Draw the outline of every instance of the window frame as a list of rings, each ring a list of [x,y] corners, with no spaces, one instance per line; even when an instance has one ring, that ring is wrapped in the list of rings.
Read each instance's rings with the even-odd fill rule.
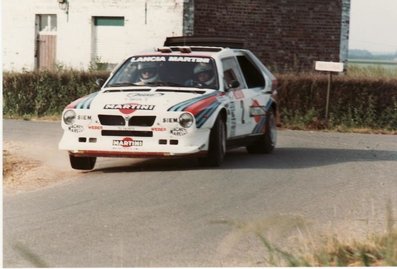
[[[222,67],[222,71],[224,86],[224,90],[227,91],[229,90],[228,85],[229,84],[225,79],[225,72],[233,71],[229,74],[234,74],[235,80],[236,80],[240,83],[240,87],[237,88],[246,88],[246,84],[245,79],[242,73],[241,68],[237,59],[235,56],[230,56],[221,59]],[[227,63],[227,61],[232,61],[232,64]]]
[[[237,60],[239,64],[241,71],[246,83],[248,88],[265,88],[266,86],[266,80],[264,75],[260,68],[256,65],[248,55],[243,54],[241,55],[237,55]],[[247,62],[243,63],[241,59],[243,59]],[[252,77],[255,76],[254,80]],[[249,66],[245,65],[248,64]],[[256,74],[253,73],[255,72]]]

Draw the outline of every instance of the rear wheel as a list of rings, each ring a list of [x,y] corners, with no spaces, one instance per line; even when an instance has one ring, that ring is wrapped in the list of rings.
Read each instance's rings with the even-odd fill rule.
[[[257,141],[250,145],[246,147],[248,152],[250,153],[259,154],[271,153],[273,151],[276,144],[277,133],[276,128],[276,124],[273,111],[271,110],[270,110],[267,116],[266,122],[265,125],[265,130],[264,134],[260,136],[260,137]]]
[[[96,157],[78,157],[71,155],[69,155],[70,163],[72,168],[78,170],[91,170],[94,168],[96,161]]]
[[[200,165],[205,166],[211,166],[215,167],[220,166],[223,161],[226,151],[226,128],[225,123],[220,114],[218,117],[210,133],[209,143],[209,147],[207,156],[199,159]]]

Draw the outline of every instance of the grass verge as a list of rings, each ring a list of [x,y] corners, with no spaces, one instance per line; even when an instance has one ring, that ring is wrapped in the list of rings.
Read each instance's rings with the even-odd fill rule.
[[[285,228],[290,229],[305,230],[306,225],[302,218],[293,217],[291,216],[277,217],[275,221],[262,221],[258,224],[247,223],[232,221],[225,221],[213,222],[219,224],[226,224],[239,231],[246,233],[253,233],[260,241],[264,249],[263,261],[259,262],[265,266],[280,267],[278,266],[299,267],[323,266],[330,267],[341,266],[345,267],[350,266],[397,266],[397,229],[393,228],[394,224],[393,214],[390,200],[387,206],[387,228],[385,234],[372,234],[366,238],[361,240],[342,238],[337,235],[318,236],[318,238],[310,236],[302,236],[293,246],[288,248],[293,250],[283,249],[271,241],[267,233],[271,227],[284,227],[284,234],[289,233]]]

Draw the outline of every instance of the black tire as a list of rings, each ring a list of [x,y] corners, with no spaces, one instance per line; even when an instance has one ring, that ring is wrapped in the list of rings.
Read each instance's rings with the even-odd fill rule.
[[[78,157],[71,155],[69,155],[70,163],[72,168],[78,170],[91,170],[94,168],[96,161],[96,157]]]
[[[215,123],[210,133],[209,142],[209,147],[207,156],[199,159],[199,164],[202,166],[208,166],[217,167],[221,165],[223,161],[226,151],[226,125],[220,114],[218,116]]]
[[[267,118],[265,125],[265,130],[264,134],[260,136],[260,137],[257,141],[250,145],[246,147],[248,152],[254,154],[266,154],[270,153],[274,150],[276,143],[276,124],[274,114],[272,110],[271,109],[268,113]]]

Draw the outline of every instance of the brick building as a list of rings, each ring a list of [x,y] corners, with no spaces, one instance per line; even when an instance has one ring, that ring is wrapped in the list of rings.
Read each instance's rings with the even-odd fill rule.
[[[266,64],[279,71],[294,70],[308,70],[313,69],[313,64],[315,60],[332,61],[347,61],[349,28],[350,0],[249,0],[242,1],[238,0],[193,0],[188,2],[190,9],[185,7],[185,20],[184,31],[193,33],[200,36],[222,36],[240,38],[244,39],[247,47],[260,57]]]
[[[218,36],[240,38],[245,40],[246,47],[254,52],[268,65],[279,71],[312,69],[314,60],[335,61],[343,61],[347,59],[350,0],[210,0],[34,0],[19,0],[17,4],[14,0],[3,0],[2,16],[3,30],[3,70],[27,70],[52,68],[56,65],[81,69],[86,69],[96,60],[113,64],[117,63],[125,57],[137,51],[161,46],[167,36],[193,35],[200,36]]]

